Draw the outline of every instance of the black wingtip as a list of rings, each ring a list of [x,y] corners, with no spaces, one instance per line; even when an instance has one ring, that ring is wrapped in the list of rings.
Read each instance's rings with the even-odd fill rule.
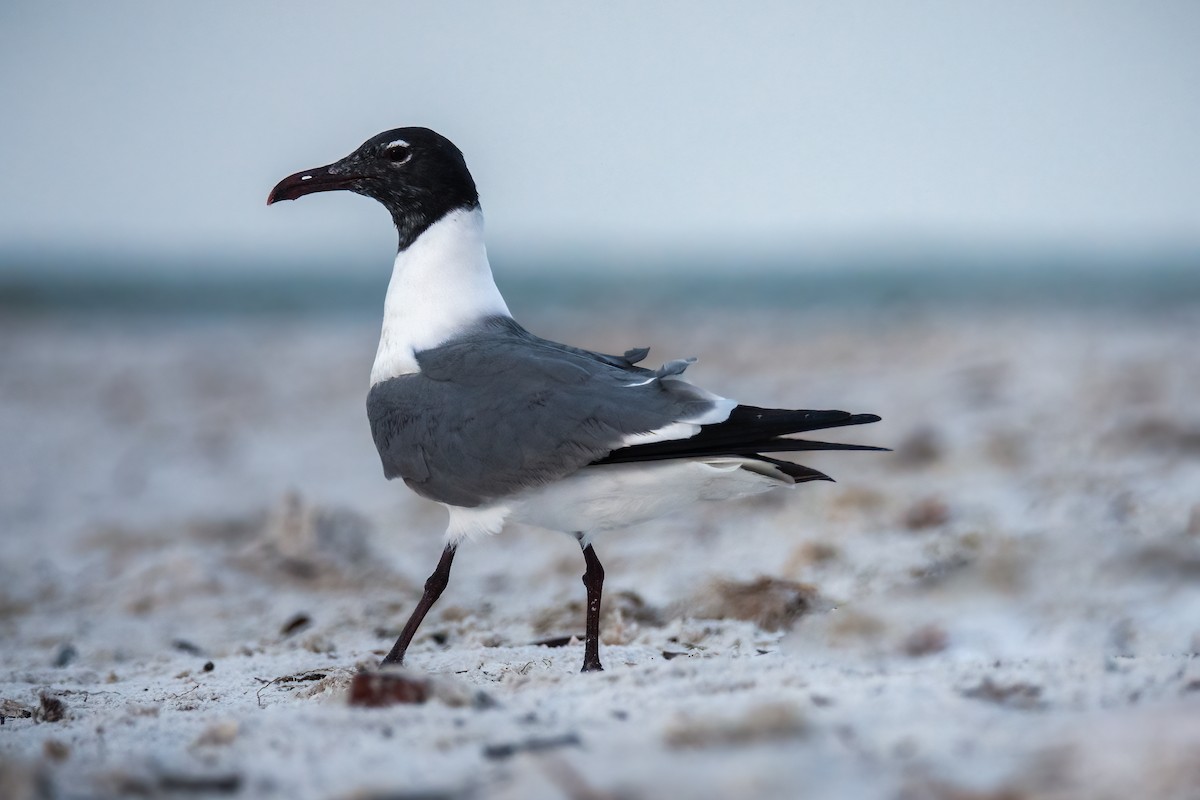
[[[795,452],[818,451],[857,451],[890,452],[890,448],[876,446],[835,442],[827,442],[803,439],[795,439],[780,437],[769,441],[744,446],[736,449],[743,454],[747,454],[751,452]]]
[[[633,445],[617,449],[593,463],[602,464],[718,456],[753,456],[757,454],[822,450],[889,452],[887,447],[824,442],[786,438],[790,435],[882,421],[877,414],[854,414],[839,410],[801,410],[771,409],[739,404],[724,422],[705,425],[697,435],[687,438]]]
[[[761,455],[752,455],[751,458],[770,464],[791,478],[795,484],[812,481],[823,481],[834,482],[833,478],[818,470],[796,463]]]

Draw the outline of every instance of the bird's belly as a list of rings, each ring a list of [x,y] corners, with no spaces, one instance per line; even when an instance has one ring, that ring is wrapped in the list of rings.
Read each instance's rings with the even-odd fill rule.
[[[700,501],[723,500],[760,493],[777,487],[791,485],[791,481],[757,470],[743,469],[746,459],[726,458],[702,460],[671,460],[587,467],[557,482],[524,492],[505,501],[511,511],[509,519],[552,530],[589,533],[634,525],[683,510]]]

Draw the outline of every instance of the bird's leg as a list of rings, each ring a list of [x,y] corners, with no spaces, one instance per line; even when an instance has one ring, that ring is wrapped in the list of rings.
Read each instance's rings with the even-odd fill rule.
[[[455,544],[446,545],[437,567],[425,583],[423,595],[406,624],[401,634],[389,653],[381,662],[381,666],[403,663],[405,653],[423,619],[442,594],[448,583],[450,571],[456,548]]]
[[[585,544],[583,534],[577,534],[585,557],[586,570],[582,578],[587,594],[585,649],[582,672],[603,671],[599,656],[599,629],[602,588],[604,577],[604,569],[599,561],[591,544]]]

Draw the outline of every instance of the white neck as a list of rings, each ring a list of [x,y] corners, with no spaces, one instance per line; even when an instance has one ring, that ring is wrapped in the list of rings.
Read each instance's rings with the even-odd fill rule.
[[[494,282],[484,245],[482,212],[477,208],[451,212],[426,230],[407,248],[397,255],[385,302],[381,338],[371,374],[371,385],[394,377],[419,372],[415,353],[442,344],[485,317],[511,315]]]

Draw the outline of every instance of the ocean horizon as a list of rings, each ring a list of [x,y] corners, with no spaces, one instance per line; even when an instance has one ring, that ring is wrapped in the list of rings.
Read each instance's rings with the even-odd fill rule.
[[[707,257],[624,255],[613,259],[545,256],[513,265],[502,255],[492,259],[498,286],[513,306],[602,312],[605,308],[719,307],[871,309],[939,306],[1012,307],[1050,306],[1153,309],[1200,304],[1200,254],[1186,251],[1111,254],[1032,250],[1020,252],[946,251],[828,255],[802,258],[762,257],[748,259],[718,254]],[[53,313],[206,315],[288,314],[312,316],[378,314],[390,274],[390,264],[359,261],[338,265],[316,257],[295,265],[243,256],[154,257],[23,251],[0,254],[0,312],[6,316]]]

